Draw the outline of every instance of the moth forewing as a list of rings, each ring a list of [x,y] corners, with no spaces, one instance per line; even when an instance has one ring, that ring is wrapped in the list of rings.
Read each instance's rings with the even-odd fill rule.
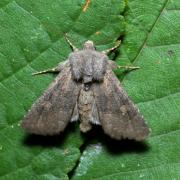
[[[110,68],[109,66],[104,77],[104,79],[103,83],[95,84],[93,85],[93,89],[96,103],[97,105],[100,118],[100,122],[105,133],[115,139],[122,139],[126,138],[130,139],[141,140],[145,139],[148,135],[149,133],[149,129],[138,109],[133,103],[130,99],[127,94],[123,89],[119,81],[114,74]]]
[[[67,125],[69,122],[79,94],[80,88],[80,83],[78,83],[72,80],[69,63],[67,64],[62,71],[50,85],[49,87],[39,99],[35,103],[32,107],[31,109],[25,117],[22,123],[22,127],[27,131],[34,134],[47,135],[52,135],[57,134],[64,130]]]

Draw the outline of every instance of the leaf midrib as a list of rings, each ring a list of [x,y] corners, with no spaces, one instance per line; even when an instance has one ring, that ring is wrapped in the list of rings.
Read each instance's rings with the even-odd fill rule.
[[[138,59],[138,58],[141,54],[144,48],[145,47],[150,35],[152,32],[156,24],[160,18],[162,14],[166,7],[166,5],[167,5],[169,0],[167,0],[163,3],[165,4],[163,5],[161,10],[159,14],[156,19],[151,28],[148,32],[146,37],[143,43],[142,42],[142,46],[140,48],[139,53],[137,53],[137,54],[134,59],[133,61],[132,59],[132,64],[136,64],[135,63]]]

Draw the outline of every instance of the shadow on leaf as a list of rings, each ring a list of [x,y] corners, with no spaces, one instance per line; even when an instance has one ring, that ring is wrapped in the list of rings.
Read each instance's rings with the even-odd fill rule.
[[[53,147],[58,147],[62,145],[66,142],[67,142],[69,135],[75,133],[75,132],[77,128],[75,124],[74,123],[70,123],[72,124],[69,124],[65,131],[61,133],[58,135],[48,136],[36,135],[32,134],[28,134],[25,138],[23,143],[27,146],[41,146],[46,148]]]
[[[85,148],[89,145],[97,143],[101,143],[109,153],[114,154],[118,154],[135,152],[138,153],[143,153],[149,150],[150,148],[146,142],[145,141],[139,142],[138,141],[125,139],[121,140],[115,140],[111,138],[105,134],[104,133],[101,127],[94,126],[92,130],[89,133],[85,134],[86,140],[86,141],[82,147],[81,148],[81,152],[83,152]]]
[[[83,152],[85,148],[89,145],[97,143],[101,143],[109,153],[114,154],[130,153],[133,152],[142,153],[148,151],[150,147],[145,142],[139,142],[132,140],[124,139],[126,140],[115,140],[111,138],[105,134],[100,126],[93,126],[92,130],[90,132],[86,133],[81,133],[82,138],[84,139],[84,143],[81,147],[81,152]],[[75,132],[78,131],[79,125],[78,123],[70,123],[66,129],[65,131],[58,135],[52,136],[48,136],[32,135],[30,134],[26,136],[24,140],[24,144],[27,146],[41,146],[46,148],[53,147],[57,147],[61,146],[66,142],[68,141],[68,137],[71,135],[76,134]]]

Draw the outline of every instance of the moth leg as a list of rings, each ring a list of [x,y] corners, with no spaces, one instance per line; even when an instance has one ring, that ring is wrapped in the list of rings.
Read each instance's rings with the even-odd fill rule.
[[[121,42],[120,40],[118,41],[117,41],[116,45],[113,47],[106,50],[102,51],[102,53],[107,54],[112,51],[116,49],[120,46]]]
[[[140,67],[136,66],[122,66],[118,65],[119,70],[121,68],[127,69],[125,70],[129,70],[132,71],[130,70],[140,69]]]
[[[65,36],[66,40],[73,50],[75,53],[75,51],[79,51],[78,48],[77,49],[75,45],[73,45],[73,44],[68,38],[66,33]]]
[[[33,75],[37,75],[49,73],[58,73],[62,71],[64,67],[67,62],[68,61],[64,61],[64,62],[59,63],[57,67],[50,69],[45,70],[31,74]]]
[[[125,66],[121,66],[119,65],[115,62],[111,60],[108,61],[108,62],[112,70],[123,68],[127,70],[133,70],[141,68],[137,66],[127,66],[129,65]]]

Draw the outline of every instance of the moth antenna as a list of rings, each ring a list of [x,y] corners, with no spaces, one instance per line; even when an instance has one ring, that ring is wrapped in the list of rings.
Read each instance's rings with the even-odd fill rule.
[[[65,38],[69,45],[70,45],[74,52],[79,51],[77,47],[74,45],[73,44],[68,38],[67,33],[65,34]]]
[[[68,61],[62,61],[64,62],[60,62],[57,67],[55,67],[51,69],[44,70],[39,72],[34,73],[31,75],[36,75],[50,73],[57,73],[61,72],[64,68]]]
[[[54,69],[49,69],[38,72],[32,73],[32,75],[37,75],[49,73],[57,73],[58,72],[56,68],[52,68]]]
[[[102,51],[102,53],[107,54],[112,51],[116,49],[120,46],[121,42],[120,40],[118,41],[117,41],[116,45],[113,47],[109,49]]]

